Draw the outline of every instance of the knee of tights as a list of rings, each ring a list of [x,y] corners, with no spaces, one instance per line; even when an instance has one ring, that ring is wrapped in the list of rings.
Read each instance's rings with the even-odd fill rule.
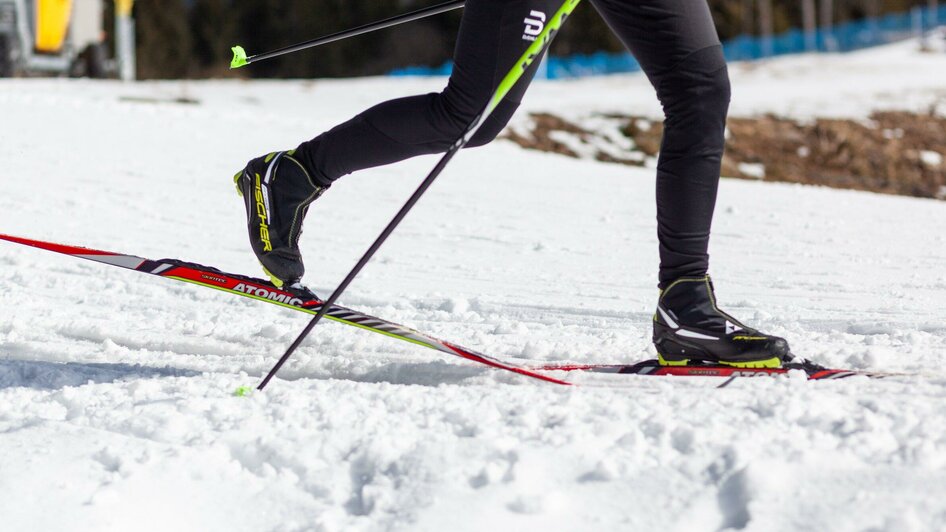
[[[669,119],[675,115],[695,113],[701,115],[721,116],[724,120],[728,110],[731,94],[729,77],[721,47],[717,45],[699,50],[677,65],[671,70],[659,76],[656,83],[658,96]]]
[[[519,106],[518,102],[503,101],[494,111],[471,139],[466,146],[469,147],[478,147],[483,146],[493,141],[503,130]]]

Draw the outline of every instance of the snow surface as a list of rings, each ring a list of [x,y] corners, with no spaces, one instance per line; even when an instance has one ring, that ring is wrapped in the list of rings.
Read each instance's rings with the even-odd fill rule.
[[[711,252],[720,304],[738,317],[789,339],[795,352],[832,366],[922,373],[918,378],[810,383],[796,378],[738,380],[718,391],[718,381],[618,376],[577,379],[588,385],[568,388],[539,383],[337,324],[322,324],[264,393],[234,398],[237,385],[253,385],[306,323],[305,315],[223,294],[17,246],[0,243],[0,530],[64,530],[701,530],[946,531],[946,203],[802,186],[730,180],[722,182]],[[568,159],[499,143],[458,156],[341,302],[497,356],[528,360],[627,362],[652,356],[649,322],[656,296],[656,250],[653,170]],[[385,79],[344,81],[119,83],[57,80],[0,80],[0,148],[5,174],[0,210],[1,232],[158,258],[175,257],[256,275],[259,269],[245,242],[243,212],[230,177],[246,160],[267,150],[290,147],[385,97],[436,89],[443,80]],[[844,56],[797,57],[734,67],[735,113],[778,112],[802,118],[824,114],[866,116],[874,108],[926,108],[944,98],[946,55],[918,54],[910,43]],[[333,288],[436,160],[425,157],[345,178],[313,207],[303,240],[311,284],[324,294]],[[655,112],[656,100],[640,76],[618,76],[564,83],[537,83],[524,106],[529,110]]]

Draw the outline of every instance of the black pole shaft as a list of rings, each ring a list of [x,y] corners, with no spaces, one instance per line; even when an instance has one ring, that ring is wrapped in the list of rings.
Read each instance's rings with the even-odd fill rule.
[[[247,64],[268,59],[356,36],[439,14],[464,7],[465,0],[451,0],[451,1],[418,10],[354,28],[346,30],[272,51],[251,56],[247,58]]]

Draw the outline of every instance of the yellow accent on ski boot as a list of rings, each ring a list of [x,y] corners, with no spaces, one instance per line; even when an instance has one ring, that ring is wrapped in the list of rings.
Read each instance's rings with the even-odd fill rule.
[[[685,366],[689,365],[690,360],[688,359],[683,360],[679,361],[674,361],[666,360],[663,355],[658,353],[658,363],[662,366]]]
[[[704,360],[700,362],[704,364],[726,366],[746,369],[769,368],[780,368],[782,364],[780,357],[773,357],[773,358],[754,361],[738,362]],[[678,360],[666,360],[663,355],[658,353],[658,363],[662,366],[674,367],[683,366],[688,366],[693,361],[690,359]]]
[[[261,263],[261,267],[264,272],[269,278],[272,284],[278,288],[283,288],[285,282],[274,275],[264,266]]]

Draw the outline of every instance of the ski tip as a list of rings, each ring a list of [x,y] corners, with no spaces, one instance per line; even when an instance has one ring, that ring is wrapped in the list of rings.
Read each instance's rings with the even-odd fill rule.
[[[245,397],[250,395],[252,391],[252,387],[248,386],[239,386],[234,392],[234,396],[239,397]]]
[[[231,69],[235,69],[239,68],[248,64],[248,61],[246,52],[242,46],[237,45],[232,47],[231,49],[234,55],[230,67]]]

